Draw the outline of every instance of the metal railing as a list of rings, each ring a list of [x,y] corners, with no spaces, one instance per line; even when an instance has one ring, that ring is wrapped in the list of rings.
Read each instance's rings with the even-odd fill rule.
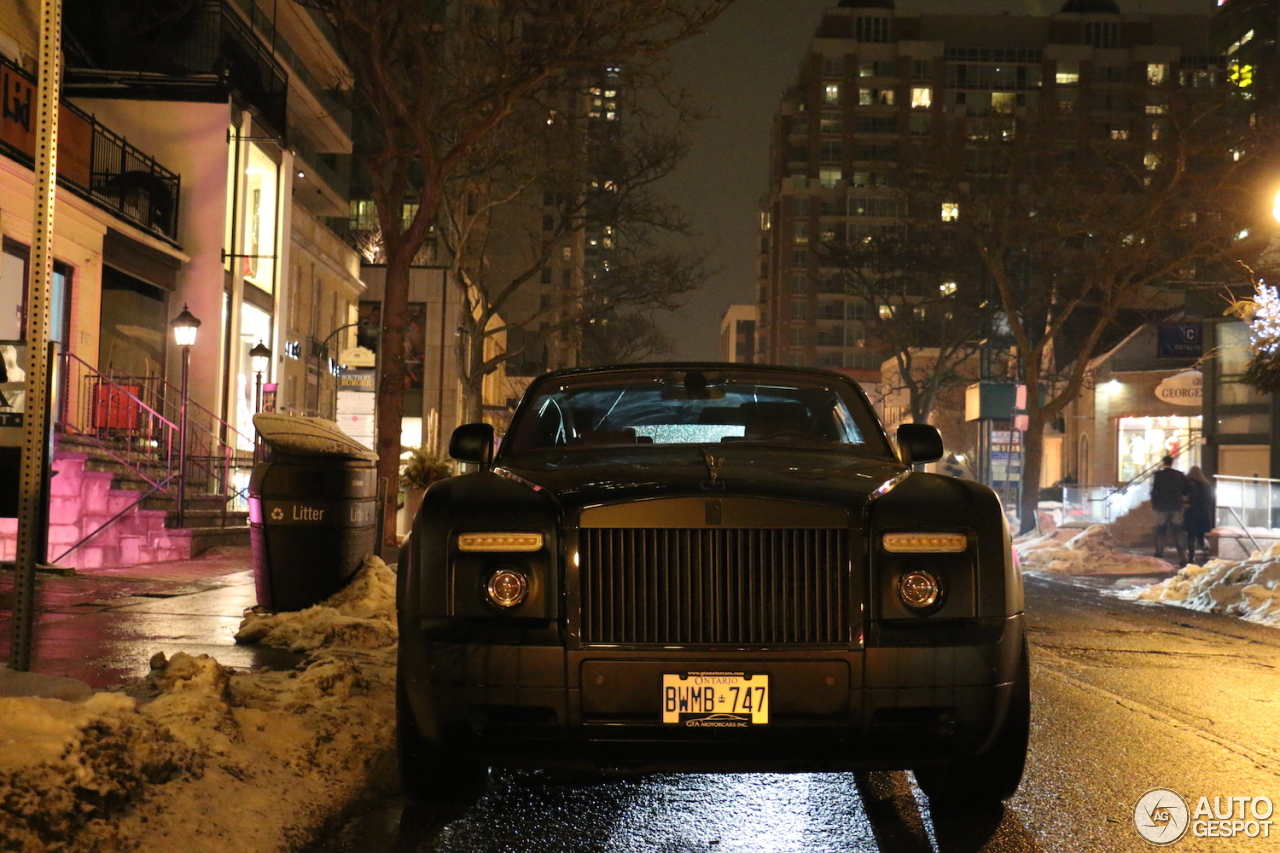
[[[1157,463],[1150,466],[1125,483],[1118,486],[1083,484],[1063,484],[1063,509],[1064,523],[1071,521],[1108,524],[1125,515],[1150,498],[1149,482],[1163,463]],[[1186,449],[1180,448],[1175,459]]]
[[[86,117],[93,125],[93,140],[91,152],[91,186],[86,188],[93,199],[146,229],[157,231],[172,239],[177,238],[180,179],[178,175],[160,165],[155,158],[144,153],[91,117]]]
[[[1217,514],[1215,520],[1218,526],[1238,526],[1244,529],[1280,530],[1280,480],[1262,478],[1215,475]]]
[[[254,443],[197,401],[188,399],[186,468],[178,472],[178,455],[180,391],[160,376],[136,376],[120,370],[101,371],[71,353],[62,353],[62,376],[68,390],[62,398],[56,426],[61,434],[77,436],[118,462],[155,490],[175,498],[178,478],[185,479],[187,499],[213,498],[221,513],[221,525],[226,527],[228,513],[247,509],[246,485],[254,462],[254,451],[241,449]]]

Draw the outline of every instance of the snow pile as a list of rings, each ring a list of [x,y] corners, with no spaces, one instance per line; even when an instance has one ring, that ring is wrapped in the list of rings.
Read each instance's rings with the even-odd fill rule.
[[[1153,601],[1181,606],[1196,610],[1236,616],[1246,620],[1280,628],[1280,544],[1275,544],[1265,552],[1254,552],[1249,559],[1242,561],[1214,559],[1202,565],[1188,565],[1172,577],[1160,583],[1119,592],[1120,597],[1135,600]]]
[[[369,561],[349,587],[316,609],[277,616],[261,637],[311,651],[297,670],[233,673],[208,656],[156,654],[149,677],[128,684],[122,693],[77,692],[51,678],[44,696],[0,698],[0,850],[78,853],[104,850],[281,851],[307,841],[325,816],[342,807],[361,789],[391,742],[394,726],[394,574],[379,562]],[[73,698],[48,698],[48,692],[60,692]],[[264,621],[254,616],[242,628]],[[12,682],[0,677],[0,690]]]
[[[1058,528],[1044,535],[1024,537],[1014,542],[1024,570],[1057,572],[1073,574],[1131,574],[1168,571],[1169,567],[1166,562],[1155,557],[1132,555],[1119,550],[1107,526],[1097,523],[1082,530],[1075,528]]]
[[[395,575],[380,558],[370,557],[355,574],[349,584],[324,602],[301,611],[272,614],[252,614],[246,617],[235,639],[241,643],[257,642],[303,652],[330,645],[369,649],[382,648],[397,643],[398,635],[395,613]]]

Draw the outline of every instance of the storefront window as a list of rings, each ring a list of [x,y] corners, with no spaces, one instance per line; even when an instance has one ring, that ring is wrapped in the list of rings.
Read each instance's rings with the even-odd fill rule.
[[[1175,467],[1183,471],[1200,464],[1202,417],[1198,415],[1186,417],[1178,416],[1154,417],[1124,417],[1119,419],[1118,440],[1118,481],[1126,482],[1159,465],[1162,458],[1167,455],[1175,456]]]
[[[249,148],[246,172],[244,235],[242,242],[244,258],[243,271],[246,279],[268,293],[273,292],[276,247],[277,191],[278,166],[254,144]]]
[[[236,392],[237,402],[237,421],[236,428],[244,437],[254,436],[253,416],[256,412],[257,377],[253,370],[249,351],[260,342],[270,347],[272,338],[272,315],[248,303],[244,303],[241,307],[237,384]],[[269,370],[261,377],[264,383],[273,381]]]

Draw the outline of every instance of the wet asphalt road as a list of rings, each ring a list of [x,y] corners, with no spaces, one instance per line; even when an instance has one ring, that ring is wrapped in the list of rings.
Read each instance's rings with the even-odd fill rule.
[[[540,853],[547,850],[568,853],[738,853],[990,851],[994,853],[1151,851],[1155,848],[1137,836],[1132,818],[1137,799],[1154,787],[1172,788],[1195,805],[1199,797],[1268,796],[1280,804],[1280,632],[1233,619],[1103,597],[1090,582],[1027,577],[1034,703],[1031,752],[1021,792],[999,812],[934,814],[909,773],[765,775],[647,775],[605,779],[536,773],[498,774],[488,794],[471,809],[425,809],[409,803],[397,792],[390,754],[377,784],[346,814],[334,817],[322,840],[307,853]],[[1195,838],[1189,833],[1169,850],[1280,852],[1280,838]]]

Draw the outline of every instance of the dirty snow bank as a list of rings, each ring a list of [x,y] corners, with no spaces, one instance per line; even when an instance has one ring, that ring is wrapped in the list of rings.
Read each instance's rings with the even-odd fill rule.
[[[79,853],[83,851],[171,850],[250,853],[287,850],[307,840],[325,816],[340,808],[362,787],[392,738],[394,723],[394,576],[380,560],[370,559],[347,588],[322,605],[297,613],[250,617],[241,628],[246,642],[258,639],[312,652],[298,670],[233,673],[207,656],[155,655],[150,676],[126,685],[123,692],[73,694],[71,699],[36,696],[0,698],[0,850]]]
[[[1136,574],[1169,571],[1169,563],[1154,557],[1129,554],[1119,550],[1107,526],[1096,523],[1084,529],[1060,527],[1041,535],[1030,535],[1014,540],[1024,570],[1055,572],[1074,574]]]
[[[1214,559],[1203,565],[1189,564],[1172,577],[1160,583],[1117,592],[1120,597],[1135,600],[1155,601],[1201,611],[1230,615],[1273,627],[1280,627],[1280,544],[1275,544],[1265,552],[1254,552],[1249,559],[1242,561]]]

